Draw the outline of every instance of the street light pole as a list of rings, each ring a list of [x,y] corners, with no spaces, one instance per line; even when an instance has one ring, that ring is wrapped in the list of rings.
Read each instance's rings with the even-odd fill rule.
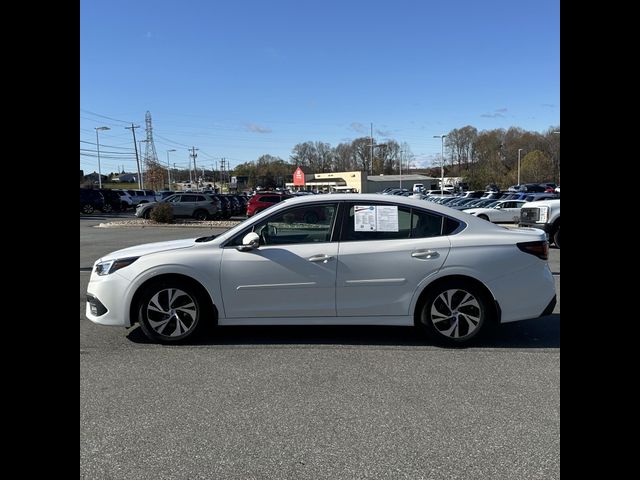
[[[521,162],[521,151],[524,149],[520,148],[518,150],[518,185],[520,185],[520,180]]]
[[[445,134],[441,135],[434,135],[433,138],[441,138],[441,190],[441,195],[443,195],[444,177],[444,138],[448,136]]]
[[[98,181],[100,190],[102,188],[101,177],[101,167],[100,158],[99,143],[99,139],[98,132],[101,131],[110,130],[110,127],[104,126],[102,127],[97,127],[95,128],[96,132],[96,144],[97,148],[98,168],[98,172],[99,176]]]
[[[168,180],[168,187],[170,191],[171,189],[171,174],[170,167],[169,152],[174,152],[177,150],[175,149],[171,149],[166,151],[167,153],[167,160]]]

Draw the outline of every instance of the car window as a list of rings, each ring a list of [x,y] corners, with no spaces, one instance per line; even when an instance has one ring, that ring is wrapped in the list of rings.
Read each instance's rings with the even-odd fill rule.
[[[182,202],[195,202],[197,197],[197,195],[182,195],[181,203]]]
[[[372,204],[362,205],[351,204],[343,226],[342,241],[369,240],[380,240],[409,238],[411,231],[411,209],[407,207],[395,207],[397,210],[397,222],[392,218],[390,226],[385,226],[384,229],[377,227],[377,207],[392,207],[394,206]]]
[[[370,226],[368,231],[363,225],[357,225],[358,219],[355,213],[355,208],[360,206],[353,203],[345,216],[342,231],[342,241],[360,241],[417,238],[426,238],[451,234],[459,228],[460,222],[432,212],[401,206],[397,206],[397,226],[394,219],[390,225],[385,226],[383,231],[378,231],[376,221],[373,217],[377,214],[372,211],[369,222]],[[388,207],[388,205],[370,205],[370,207]]]
[[[288,209],[271,216],[256,226],[254,230],[260,237],[260,245],[277,245],[322,242],[330,242],[331,234],[337,208],[337,204],[311,204]]]
[[[165,201],[171,203],[176,203],[181,201],[181,199],[182,195],[173,195],[166,198]]]

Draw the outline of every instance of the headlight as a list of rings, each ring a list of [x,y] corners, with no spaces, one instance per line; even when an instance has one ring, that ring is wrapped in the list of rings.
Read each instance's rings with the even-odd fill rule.
[[[97,274],[101,276],[113,273],[118,270],[127,266],[131,264],[140,257],[129,257],[127,258],[117,259],[101,262],[96,264],[95,271]]]
[[[548,217],[549,207],[539,207],[540,211],[540,213],[538,223],[546,223],[548,219]]]

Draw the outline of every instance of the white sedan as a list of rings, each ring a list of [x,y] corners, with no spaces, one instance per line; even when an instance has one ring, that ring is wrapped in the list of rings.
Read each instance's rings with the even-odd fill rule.
[[[226,325],[398,325],[421,327],[437,341],[449,345],[464,345],[477,338],[487,324],[512,322],[551,314],[556,301],[554,281],[547,262],[548,244],[542,229],[509,230],[444,206],[403,197],[368,194],[337,194],[329,196],[309,196],[287,199],[218,236],[147,244],[112,252],[95,262],[88,287],[86,317],[97,324],[130,327],[137,323],[150,339],[164,344],[190,339],[207,323]]]
[[[519,223],[520,219],[520,210],[526,202],[521,200],[503,200],[488,208],[471,208],[462,211],[494,223]]]

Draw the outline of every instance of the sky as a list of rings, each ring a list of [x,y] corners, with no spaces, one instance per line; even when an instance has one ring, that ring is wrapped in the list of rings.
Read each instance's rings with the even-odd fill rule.
[[[269,153],[288,161],[294,145],[308,141],[329,143],[332,147],[372,133],[377,144],[389,139],[409,144],[416,166],[430,166],[442,149],[438,135],[469,125],[481,130],[516,127],[541,132],[560,125],[560,49],[559,0],[445,0],[366,0],[242,0],[122,1],[80,0],[80,167],[86,174],[98,170],[95,128],[110,127],[98,132],[102,173],[136,170],[131,123],[137,124],[136,140],[145,140],[145,113],[151,112],[154,143],[159,160],[186,169],[191,146],[197,148],[197,166],[212,169],[224,157],[231,168]]]

